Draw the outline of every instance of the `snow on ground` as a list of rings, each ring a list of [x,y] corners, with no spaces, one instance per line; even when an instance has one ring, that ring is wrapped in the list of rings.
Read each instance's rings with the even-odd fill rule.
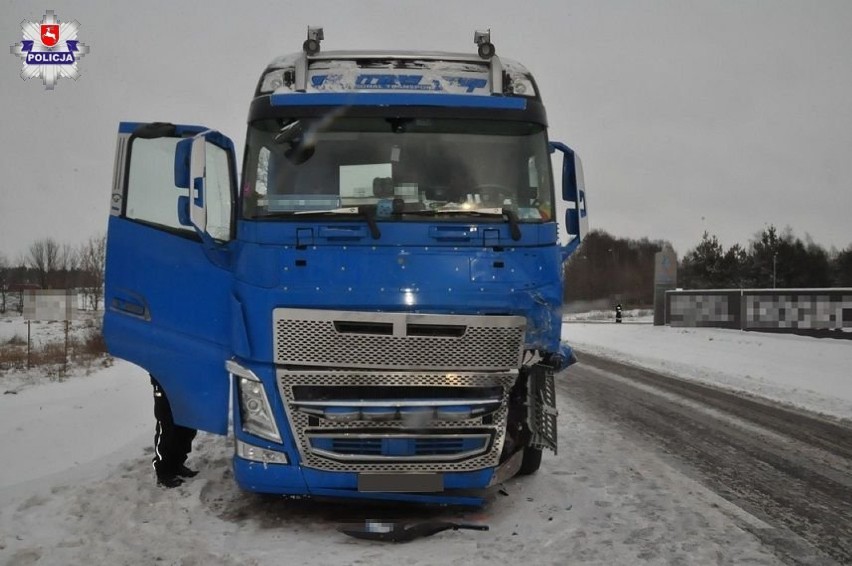
[[[508,496],[496,495],[481,511],[283,500],[241,493],[230,472],[231,439],[201,434],[189,462],[201,471],[197,477],[174,491],[157,488],[151,470],[152,403],[145,373],[124,362],[90,376],[28,388],[17,395],[0,396],[0,445],[6,469],[0,477],[0,564],[172,564],[184,566],[226,564],[374,564],[380,566],[407,564],[709,564],[776,564],[778,560],[747,531],[763,524],[679,472],[664,456],[646,448],[569,396],[560,397],[560,455],[547,454],[539,474],[506,483]],[[399,545],[353,540],[335,531],[340,523],[357,517],[450,518],[484,522],[492,528],[487,532],[457,531]]]
[[[111,364],[113,359],[106,357],[95,358],[80,364],[78,355],[78,363],[66,366],[59,361],[27,369],[8,364],[5,370],[0,362],[0,394],[17,393],[40,382],[70,379],[90,374]],[[39,357],[39,349],[49,345],[58,347],[61,352],[65,339],[65,323],[61,321],[31,321],[30,330],[30,344],[34,361]],[[26,351],[27,329],[27,321],[16,312],[8,312],[0,316],[0,355],[4,352],[3,348],[16,348],[21,350],[23,356]],[[70,345],[75,341],[84,342],[90,333],[97,332],[101,325],[102,311],[92,311],[78,310],[69,326],[68,335]],[[22,366],[26,358],[21,359]]]
[[[840,418],[852,419],[852,340],[807,337],[793,335],[706,328],[679,328],[646,324],[609,324],[570,321],[563,326],[563,339],[580,351],[612,358],[657,371],[720,386]]]
[[[568,396],[559,397],[559,455],[546,454],[540,473],[506,483],[508,496],[495,495],[482,510],[466,510],[266,498],[241,492],[233,481],[230,465],[232,439],[201,433],[188,464],[201,470],[199,476],[174,491],[157,488],[150,464],[153,423],[151,392],[145,371],[119,360],[111,367],[58,382],[32,375],[33,385],[0,397],[0,564],[174,564],[183,566],[217,564],[460,564],[528,563],[645,564],[777,564],[777,559],[749,532],[768,527],[681,473],[667,458]],[[606,355],[658,370],[727,386],[848,417],[852,406],[852,385],[847,377],[852,357],[852,341],[705,329],[681,329],[639,324],[605,324],[600,321],[566,323],[563,337],[583,351]],[[443,518],[484,522],[492,528],[487,532],[447,532],[399,546],[351,539],[335,530],[343,522],[366,518]]]
[[[64,339],[65,323],[61,321],[31,321],[30,328],[30,339],[32,348],[51,342],[62,343]],[[0,348],[12,339],[22,340],[26,345],[27,335],[27,322],[20,314],[7,312],[0,317]],[[86,330],[93,327],[103,315],[103,311],[78,311],[69,327],[69,336],[80,336]]]
[[[23,481],[33,481],[55,473],[70,474],[126,446],[129,440],[138,440],[141,446],[149,441],[153,409],[145,403],[151,395],[150,386],[143,371],[127,363],[118,363],[92,375],[72,377],[67,380],[29,388],[13,395],[0,395],[0,446],[4,447],[3,464],[0,468],[0,490]]]

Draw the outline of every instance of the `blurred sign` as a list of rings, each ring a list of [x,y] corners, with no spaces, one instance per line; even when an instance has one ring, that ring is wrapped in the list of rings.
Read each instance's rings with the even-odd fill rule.
[[[666,324],[673,326],[734,328],[748,330],[801,332],[805,331],[834,331],[852,327],[852,288],[826,288],[822,289],[749,289],[670,291],[666,292]]]
[[[654,279],[655,285],[666,285],[677,286],[677,256],[673,249],[667,246],[662,251],[655,254],[655,277]]]
[[[77,294],[75,290],[25,290],[24,295],[23,317],[27,320],[52,321],[70,321],[73,317]]]
[[[667,317],[666,312],[666,292],[677,288],[677,256],[673,249],[669,246],[665,246],[662,251],[655,253],[654,292],[654,325],[659,326],[664,325]]]

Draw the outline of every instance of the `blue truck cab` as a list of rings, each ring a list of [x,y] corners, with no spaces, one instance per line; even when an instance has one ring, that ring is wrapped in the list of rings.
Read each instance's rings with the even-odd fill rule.
[[[320,51],[321,28],[310,28],[301,52],[274,60],[262,73],[250,109],[240,179],[233,142],[222,134],[206,127],[165,123],[122,123],[119,128],[108,233],[104,333],[110,353],[148,370],[165,389],[177,424],[224,435],[234,431],[233,476],[241,488],[253,492],[479,505],[488,489],[513,476],[537,471],[544,449],[556,450],[555,372],[575,361],[570,348],[560,341],[563,263],[586,232],[585,191],[579,157],[565,145],[548,141],[545,110],[533,76],[520,64],[496,57],[488,32],[476,32],[477,53]],[[554,189],[554,164],[562,187]]]

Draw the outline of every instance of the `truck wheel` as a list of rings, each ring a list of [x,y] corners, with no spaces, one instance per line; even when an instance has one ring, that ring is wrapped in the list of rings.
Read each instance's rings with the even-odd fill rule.
[[[536,472],[540,467],[542,459],[542,448],[524,447],[522,463],[518,471],[518,476],[530,475]]]

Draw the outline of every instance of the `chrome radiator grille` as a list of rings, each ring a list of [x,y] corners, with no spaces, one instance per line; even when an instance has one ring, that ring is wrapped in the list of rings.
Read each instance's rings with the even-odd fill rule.
[[[410,372],[343,370],[290,370],[279,368],[277,378],[279,390],[304,466],[327,471],[388,472],[448,472],[473,471],[497,465],[505,437],[508,395],[517,378],[517,370],[502,372]],[[442,394],[444,399],[435,399],[436,404],[445,403],[449,393],[461,403],[492,403],[489,414],[458,420],[433,419],[414,426],[400,419],[373,421],[356,412],[356,416],[346,421],[329,420],[316,414],[317,407],[325,403],[331,407],[359,404],[346,391],[357,391],[362,399],[369,399],[370,407],[408,405],[429,405],[429,387]],[[409,449],[389,450],[380,439],[411,443]],[[454,442],[457,438],[482,437],[480,444]],[[306,397],[313,399],[310,403],[303,402]]]
[[[273,311],[273,329],[276,364],[299,366],[349,368],[466,371],[506,371],[520,367],[526,320],[518,316],[473,316],[402,313],[381,313],[279,308]]]

